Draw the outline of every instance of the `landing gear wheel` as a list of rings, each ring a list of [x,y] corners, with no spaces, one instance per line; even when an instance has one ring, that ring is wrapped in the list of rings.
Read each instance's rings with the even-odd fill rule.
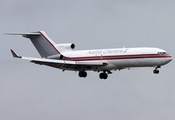
[[[104,73],[104,79],[107,79],[108,78],[108,74],[106,73]]]
[[[107,79],[108,78],[108,74],[106,73],[100,73],[99,77],[101,78],[99,79]]]
[[[158,68],[161,68],[161,66],[159,66],[155,67],[155,69],[153,71],[154,74],[159,74],[159,72]]]
[[[84,71],[83,74],[84,79],[87,75],[87,72]]]
[[[79,77],[83,77],[83,72],[81,70],[79,73]]]
[[[87,75],[87,72],[83,71],[80,71],[79,73],[79,77],[84,77],[84,79]]]
[[[105,74],[101,73],[99,75],[100,79],[103,79],[104,75]]]
[[[159,70],[156,69],[154,70],[153,71],[154,74],[159,74]]]

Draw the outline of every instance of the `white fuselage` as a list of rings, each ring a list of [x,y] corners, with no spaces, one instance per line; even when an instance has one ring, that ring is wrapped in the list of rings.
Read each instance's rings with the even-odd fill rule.
[[[100,79],[107,79],[108,75],[112,73],[111,70],[118,70],[126,68],[135,67],[156,67],[153,71],[154,74],[158,74],[160,72],[157,69],[164,65],[168,63],[172,60],[172,56],[171,56],[164,50],[157,48],[146,47],[134,48],[103,49],[89,50],[81,50],[73,51],[74,47],[76,46],[72,43],[57,44],[52,40],[48,37],[44,31],[37,31],[39,32],[25,33],[6,33],[9,35],[21,35],[26,38],[29,38],[39,53],[42,58],[35,58],[19,56],[11,49],[11,54],[12,52],[13,57],[28,60],[36,64],[44,65],[61,69],[64,71],[66,70],[79,71],[79,77],[83,77],[84,79],[87,75],[87,71],[96,71],[101,72],[99,75]]]
[[[104,70],[111,70],[122,69],[130,67],[150,67],[161,66],[166,64],[172,60],[172,57],[164,50],[157,48],[141,47],[139,48],[128,48],[110,49],[104,49],[88,50],[84,50],[72,51],[62,52],[63,55],[65,60],[76,61],[104,61],[108,62],[108,64],[104,66],[95,66],[91,68],[88,69],[91,70],[99,71]]]

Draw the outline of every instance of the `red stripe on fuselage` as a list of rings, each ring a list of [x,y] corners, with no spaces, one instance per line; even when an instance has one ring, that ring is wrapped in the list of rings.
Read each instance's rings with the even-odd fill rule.
[[[138,59],[153,58],[172,58],[172,57],[168,55],[166,57],[164,54],[164,56],[157,54],[152,54],[152,57],[149,53],[149,56],[148,54],[146,55],[127,55],[113,56],[97,56],[93,57],[95,56],[91,57],[80,57],[72,58],[68,58],[68,60],[79,61],[86,61],[101,60],[111,60],[126,59]]]
[[[103,58],[108,57],[128,57],[132,56],[130,57],[135,56],[150,56],[157,55],[155,56],[159,55],[160,57],[160,54],[135,54],[133,55],[118,55],[104,56],[95,56],[81,57],[66,57],[69,59],[78,59],[91,58],[95,58],[99,57]],[[169,55],[167,54],[161,54],[164,55]]]

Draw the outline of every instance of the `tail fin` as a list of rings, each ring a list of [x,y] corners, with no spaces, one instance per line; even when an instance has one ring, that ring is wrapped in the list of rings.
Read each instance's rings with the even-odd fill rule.
[[[40,35],[41,36],[27,35],[23,35],[23,37],[31,38],[30,39],[31,41],[41,56],[41,57],[45,57],[53,55],[60,54],[60,53],[55,47],[55,42],[50,39],[46,34],[44,31],[39,31]]]
[[[18,34],[14,33],[7,33],[10,35],[22,35],[24,37],[29,38],[37,50],[41,56],[41,57],[45,57],[53,55],[60,54],[60,52],[55,48],[55,44],[56,45],[54,41],[53,41],[48,37],[44,31],[38,31],[40,32],[30,33],[20,33],[22,34],[16,33]]]

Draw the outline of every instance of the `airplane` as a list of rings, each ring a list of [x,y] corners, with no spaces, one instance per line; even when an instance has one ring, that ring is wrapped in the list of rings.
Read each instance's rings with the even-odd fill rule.
[[[84,78],[87,76],[87,71],[93,71],[100,72],[99,77],[101,79],[106,79],[108,78],[108,74],[112,74],[111,70],[112,71],[120,70],[128,68],[139,67],[154,67],[153,73],[158,75],[159,71],[158,68],[168,63],[172,60],[172,56],[169,55],[165,50],[157,48],[149,47],[128,48],[122,47],[124,48],[103,49],[87,50],[74,50],[75,46],[75,44],[71,43],[57,44],[52,40],[48,37],[44,31],[37,31],[39,32],[23,33],[6,33],[4,34],[11,35],[21,35],[26,38],[29,38],[35,47],[39,54],[40,54],[41,58],[34,58],[30,57],[18,56],[11,48],[11,52],[13,56],[13,57],[22,59],[29,60],[33,63],[41,65],[44,65],[56,68],[61,69],[64,71],[67,70],[74,71],[78,71],[79,73],[78,72],[79,77]]]

